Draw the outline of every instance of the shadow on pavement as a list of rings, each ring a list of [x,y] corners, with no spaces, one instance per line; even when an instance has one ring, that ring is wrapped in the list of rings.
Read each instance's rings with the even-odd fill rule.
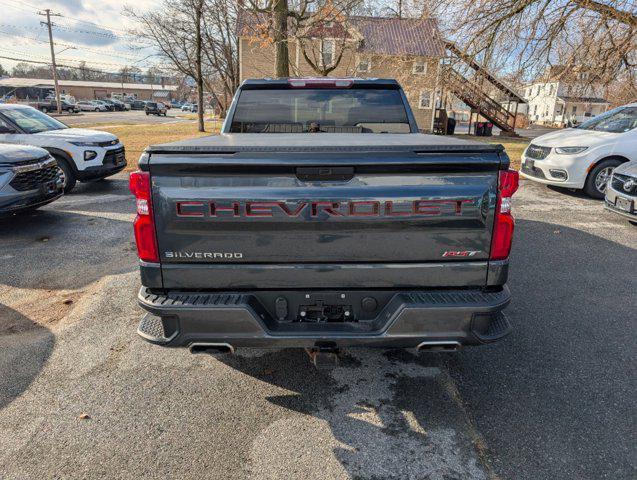
[[[339,367],[331,371],[318,370],[311,366],[305,352],[297,348],[268,352],[261,356],[245,357],[240,353],[230,357],[220,357],[221,361],[241,372],[294,393],[267,398],[271,403],[325,422],[334,439],[329,447],[333,457],[351,478],[372,479],[436,478],[453,479],[487,479],[488,474],[481,464],[480,452],[475,445],[475,433],[467,420],[462,406],[458,402],[448,376],[440,370],[445,354],[418,356],[408,351],[386,351],[378,349],[353,349],[345,355]],[[252,459],[254,472],[260,472],[267,478],[270,465],[277,465],[279,469],[298,472],[307,467],[296,464],[294,452],[281,452],[279,446]],[[326,451],[325,434],[319,431],[312,433],[316,422],[310,422],[305,432],[295,436],[299,451]],[[277,430],[276,422],[260,434],[259,442],[277,442],[290,431]]]
[[[27,317],[0,303],[0,409],[5,407],[24,392],[39,374],[47,361],[53,349],[55,338],[51,331],[35,323]]]
[[[520,219],[518,223],[509,283],[514,299],[507,311],[515,330],[510,337],[494,345],[466,349],[453,355],[414,355],[408,351],[351,350],[343,365],[329,374],[314,370],[301,350],[282,350],[255,357],[221,357],[223,362],[244,373],[294,393],[268,399],[282,407],[324,420],[342,446],[332,452],[352,478],[441,478],[483,478],[491,472],[504,478],[528,479],[547,478],[599,479],[610,471],[617,472],[616,478],[629,478],[634,425],[626,418],[633,409],[635,333],[637,298],[634,291],[635,249],[566,226]]]
[[[69,195],[40,210],[0,220],[0,250],[2,258],[0,265],[0,283],[19,288],[60,289],[81,289],[106,275],[130,272],[137,268],[137,258],[132,229],[133,205],[131,198],[104,198],[108,192],[114,193],[123,189],[113,189],[111,185],[106,185],[103,193],[91,191],[91,199],[84,195]],[[104,183],[123,182],[117,178]]]

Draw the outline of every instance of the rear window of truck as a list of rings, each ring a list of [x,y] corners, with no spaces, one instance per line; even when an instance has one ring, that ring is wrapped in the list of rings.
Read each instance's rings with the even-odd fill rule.
[[[338,133],[410,133],[410,125],[400,91],[394,89],[306,88],[302,89],[268,89],[242,90],[238,99],[230,128],[232,133],[304,133],[315,132]]]

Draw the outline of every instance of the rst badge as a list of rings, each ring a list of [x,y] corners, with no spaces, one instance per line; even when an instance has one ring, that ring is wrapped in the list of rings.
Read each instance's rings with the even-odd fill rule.
[[[479,251],[466,250],[462,251],[445,251],[442,256],[443,257],[451,257],[456,258],[461,257],[472,257],[481,252]]]

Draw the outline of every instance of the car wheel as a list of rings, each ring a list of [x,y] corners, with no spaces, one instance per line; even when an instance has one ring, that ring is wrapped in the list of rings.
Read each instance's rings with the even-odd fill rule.
[[[72,169],[66,160],[56,156],[59,168],[63,171],[63,187],[64,193],[68,193],[75,187],[76,183],[76,177]]]
[[[622,163],[622,161],[617,159],[608,159],[600,162],[590,171],[587,178],[583,189],[586,194],[593,198],[600,199],[604,199],[607,183],[611,176],[614,169]]]
[[[48,109],[46,107],[42,107],[42,110],[41,111],[46,114],[47,112],[48,114]]]

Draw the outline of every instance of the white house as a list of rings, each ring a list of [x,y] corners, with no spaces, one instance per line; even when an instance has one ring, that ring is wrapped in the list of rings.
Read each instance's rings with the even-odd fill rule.
[[[611,104],[603,97],[603,88],[595,83],[593,79],[589,77],[589,73],[575,68],[567,71],[565,67],[556,66],[548,68],[545,74],[533,83],[525,86],[524,97],[528,104],[527,114],[530,122],[549,125],[563,126],[575,123],[579,123],[606,111]]]

